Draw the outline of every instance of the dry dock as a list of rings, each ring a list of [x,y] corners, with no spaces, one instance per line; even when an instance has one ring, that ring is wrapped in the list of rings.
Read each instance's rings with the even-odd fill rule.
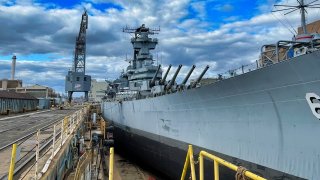
[[[42,111],[30,112],[26,114],[20,114],[0,117],[0,179],[10,179],[10,171],[13,175],[13,179],[77,179],[107,179],[111,178],[117,180],[149,180],[162,179],[142,167],[134,161],[130,161],[127,157],[119,155],[116,148],[113,156],[113,160],[110,161],[110,149],[113,145],[112,138],[112,130],[109,132],[110,127],[106,121],[100,117],[99,106],[75,106],[60,110],[56,109]],[[14,167],[10,170],[10,165],[14,156]],[[111,175],[110,169],[111,163],[113,168]],[[110,145],[106,141],[112,142]]]

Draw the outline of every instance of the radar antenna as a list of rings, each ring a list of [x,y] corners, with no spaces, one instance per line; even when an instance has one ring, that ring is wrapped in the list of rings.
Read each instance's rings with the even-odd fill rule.
[[[304,0],[297,0],[298,4],[299,5],[273,5],[276,7],[282,7],[282,9],[280,9],[272,11],[273,12],[285,11],[284,15],[285,15],[289,14],[298,10],[300,10],[301,16],[301,26],[304,34],[307,34],[306,22],[305,13],[307,13],[306,7],[307,8],[320,8],[320,4],[313,4],[319,0],[315,0],[309,3],[305,4]]]
[[[159,34],[160,30],[160,26],[157,28],[147,28],[146,29],[145,24],[142,24],[140,27],[136,28],[129,27],[127,26],[123,28],[123,32],[131,34],[133,34],[137,35],[137,33],[142,32],[148,32],[149,35]]]

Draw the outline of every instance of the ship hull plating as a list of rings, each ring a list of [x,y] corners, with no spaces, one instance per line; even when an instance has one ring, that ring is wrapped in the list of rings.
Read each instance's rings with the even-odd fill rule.
[[[312,93],[320,95],[320,51],[304,55],[279,63],[209,85],[197,88],[157,97],[130,101],[114,102],[103,102],[102,110],[104,118],[113,121],[119,130],[116,136],[126,133],[143,137],[164,145],[156,154],[160,154],[162,159],[155,160],[154,164],[159,162],[172,164],[170,159],[176,159],[182,163],[177,164],[174,170],[181,174],[182,166],[184,160],[178,157],[164,146],[182,150],[187,150],[187,144],[192,144],[199,148],[208,150],[226,157],[229,161],[235,158],[241,163],[249,162],[249,169],[258,172],[262,175],[273,179],[279,177],[277,172],[282,172],[284,176],[289,175],[309,179],[317,179],[320,175],[320,144],[316,143],[320,135],[320,121],[313,113],[306,99],[306,93]],[[134,148],[148,149],[148,143],[142,143]],[[172,143],[166,143],[165,139],[170,139],[176,141]],[[138,132],[145,132],[139,135]],[[160,167],[160,171],[165,170]],[[169,177],[178,177],[174,175]]]
[[[161,173],[163,179],[180,179],[186,156],[189,143],[187,143],[164,137],[159,136],[156,138],[161,140],[160,142],[149,137],[155,137],[158,135],[151,134],[147,132],[143,132],[139,130],[133,129],[116,124],[114,124],[115,128],[114,132],[115,146],[119,153],[123,153],[130,158],[131,158],[136,162],[145,165]],[[208,149],[204,149],[197,146],[193,146],[195,157],[199,154],[200,150],[204,150],[239,166],[242,166],[259,175],[267,174],[264,178],[271,179],[299,180],[303,178],[297,177],[249,162],[217,152]],[[221,165],[219,168],[220,179],[235,179],[235,172]],[[204,167],[205,179],[213,179],[214,172],[213,171],[213,162],[209,160],[205,160]],[[198,175],[198,167],[196,164],[196,171]]]

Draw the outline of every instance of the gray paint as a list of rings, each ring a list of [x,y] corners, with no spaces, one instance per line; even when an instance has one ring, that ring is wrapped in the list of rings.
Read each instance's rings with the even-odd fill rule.
[[[143,23],[139,28],[132,29],[127,27],[123,29],[124,32],[131,33],[135,35],[131,38],[131,42],[133,46],[134,51],[133,52],[133,56],[131,60],[129,60],[130,65],[127,67],[126,71],[122,76],[126,77],[129,82],[129,89],[134,91],[149,92],[154,84],[149,82],[154,78],[154,82],[160,80],[162,76],[162,68],[158,69],[158,67],[154,65],[154,60],[152,55],[150,51],[155,49],[156,45],[158,44],[158,40],[155,38],[151,38],[151,35],[157,34],[160,29],[151,29],[146,27]]]
[[[50,107],[50,99],[39,99],[39,109],[49,109]]]
[[[87,75],[85,75],[81,72],[75,72],[69,71],[67,77],[66,75],[65,86],[65,91],[80,92],[90,91],[91,85],[91,76]]]
[[[157,141],[162,141],[156,137],[166,137],[191,144],[257,164],[300,177],[310,179],[317,179],[320,175],[320,145],[319,141],[320,133],[320,120],[314,116],[305,97],[307,93],[314,93],[320,96],[320,51],[304,55],[263,68],[205,86],[157,97],[131,101],[113,102],[104,102],[102,108],[104,117],[124,126],[154,134]]]
[[[0,98],[0,114],[6,114],[8,109],[9,111],[10,109],[10,113],[16,113],[23,112],[24,108],[25,110],[26,111],[30,111],[37,110],[38,103],[39,103],[37,99],[22,99],[4,98]]]

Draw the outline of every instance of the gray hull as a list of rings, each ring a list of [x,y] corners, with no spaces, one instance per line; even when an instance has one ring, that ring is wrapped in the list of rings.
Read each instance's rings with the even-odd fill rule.
[[[111,120],[120,128],[128,132],[145,132],[150,140],[167,143],[164,139],[170,139],[213,151],[248,162],[295,176],[308,179],[320,179],[320,121],[312,112],[306,98],[306,93],[314,93],[320,96],[320,52],[316,51],[287,61],[276,64],[199,88],[184,91],[157,97],[132,101],[114,102],[103,102],[102,108],[104,118]],[[173,144],[167,144],[179,148],[188,148]]]

